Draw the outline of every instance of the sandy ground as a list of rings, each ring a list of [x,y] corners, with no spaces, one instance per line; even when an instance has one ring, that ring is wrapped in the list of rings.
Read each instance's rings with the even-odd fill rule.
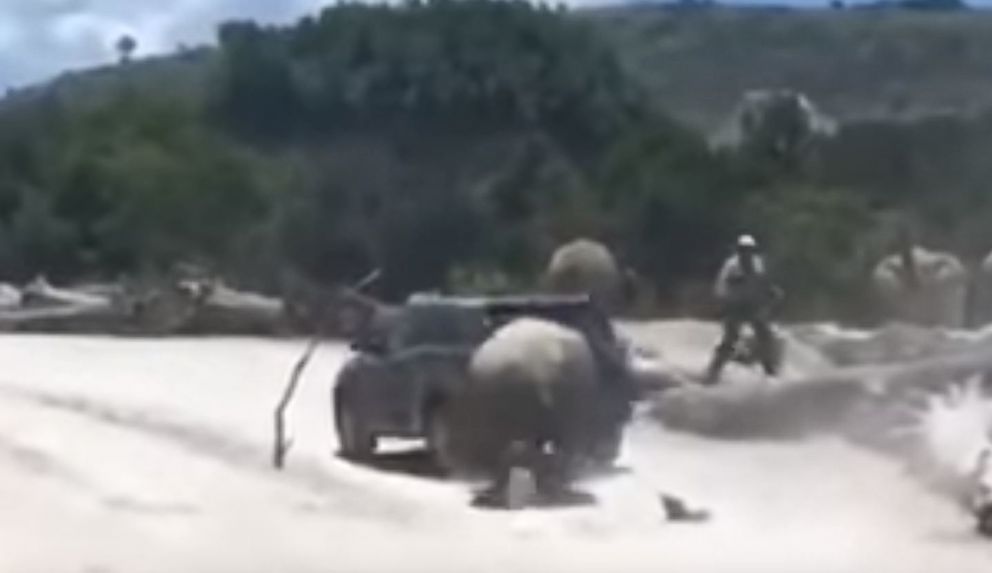
[[[329,399],[331,381],[346,353],[341,346],[325,344],[308,369],[288,420],[296,442],[284,473],[270,469],[271,411],[304,342],[242,339],[130,340],[91,337],[5,336],[0,343],[0,573],[186,572],[191,573],[306,572],[515,572],[652,571],[709,572],[992,571],[992,543],[973,536],[971,522],[953,504],[923,489],[893,462],[829,438],[800,442],[718,442],[663,430],[642,418],[631,429],[619,472],[585,485],[599,502],[589,507],[509,513],[471,509],[469,485],[356,466],[335,458]],[[652,334],[665,342],[666,356],[692,366],[704,360],[712,341],[712,329],[676,323]],[[714,512],[708,524],[664,524],[656,496],[669,491]],[[821,367],[813,358],[796,368]]]

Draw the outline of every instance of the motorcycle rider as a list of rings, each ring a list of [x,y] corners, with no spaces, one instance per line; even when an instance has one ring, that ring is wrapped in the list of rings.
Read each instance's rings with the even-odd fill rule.
[[[778,366],[775,355],[774,336],[770,322],[770,312],[773,306],[782,296],[782,291],[769,279],[763,256],[759,255],[757,242],[752,235],[744,234],[738,237],[734,253],[723,264],[715,284],[715,294],[720,304],[720,313],[723,326],[723,335],[705,375],[704,384],[715,384],[727,362],[732,358],[740,338],[741,328],[746,324],[752,329],[756,337],[757,353],[762,366],[768,375],[776,375]]]

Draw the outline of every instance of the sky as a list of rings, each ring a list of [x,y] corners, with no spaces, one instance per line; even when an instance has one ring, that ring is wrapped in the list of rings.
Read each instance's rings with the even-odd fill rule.
[[[291,21],[326,4],[327,0],[0,0],[0,88],[20,87],[46,79],[68,69],[76,69],[99,65],[116,60],[115,44],[122,35],[129,34],[138,40],[137,56],[173,51],[179,44],[198,45],[214,40],[217,23],[236,18],[250,18],[267,22],[282,22]]]
[[[220,22],[237,18],[248,18],[271,23],[290,22],[327,4],[329,0],[0,0],[0,89],[21,87],[47,79],[65,70],[96,66],[117,60],[114,45],[122,35],[129,34],[138,40],[137,56],[169,52],[181,44],[192,46],[214,41],[216,27]],[[616,3],[621,0],[564,0],[571,5]],[[825,4],[827,0],[780,0],[793,5]],[[731,0],[740,3],[748,3],[756,0]]]

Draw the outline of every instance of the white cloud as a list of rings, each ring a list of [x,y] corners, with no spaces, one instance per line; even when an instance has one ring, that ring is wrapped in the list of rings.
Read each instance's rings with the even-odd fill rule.
[[[18,45],[21,40],[21,31],[12,21],[0,19],[0,51],[3,51],[11,49]]]
[[[318,0],[0,0],[0,87],[15,87],[43,80],[65,70],[100,65],[114,60],[116,56],[114,46],[120,35],[129,34],[138,40],[138,54],[151,54],[169,51],[180,43],[197,44],[213,41],[217,24],[229,19],[250,18],[268,22],[284,22],[292,20],[327,2]]]

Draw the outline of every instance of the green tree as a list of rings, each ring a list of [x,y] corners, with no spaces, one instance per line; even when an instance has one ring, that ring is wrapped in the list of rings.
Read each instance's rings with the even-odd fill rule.
[[[12,265],[11,278],[22,280],[43,273],[56,278],[69,276],[78,271],[76,256],[76,238],[68,225],[54,214],[49,200],[41,191],[26,189],[23,201],[10,222],[7,235],[9,251],[5,254]]]
[[[121,63],[124,64],[130,63],[133,55],[138,45],[136,40],[130,35],[123,35],[118,40],[115,46],[119,55]]]
[[[742,220],[740,208],[749,189],[734,184],[730,162],[710,153],[701,139],[668,122],[647,125],[616,145],[606,160],[598,183],[601,208],[608,218],[615,244],[621,245],[638,270],[664,290],[670,290],[679,280],[709,276]]]

